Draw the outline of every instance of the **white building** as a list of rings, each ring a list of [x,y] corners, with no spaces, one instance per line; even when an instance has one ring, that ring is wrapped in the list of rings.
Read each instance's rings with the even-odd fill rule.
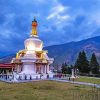
[[[16,54],[16,58],[13,58],[11,63],[14,64],[15,68],[12,70],[14,70],[13,75],[14,73],[14,79],[15,81],[19,79],[23,80],[28,79],[35,79],[39,78],[43,79],[48,78],[52,78],[53,76],[53,72],[50,71],[49,65],[53,63],[54,59],[53,58],[49,58],[47,55],[47,51],[41,49],[43,49],[43,43],[39,38],[37,32],[37,26],[38,24],[36,20],[34,18],[34,21],[32,21],[32,31],[29,38],[24,41],[25,49],[20,51]]]

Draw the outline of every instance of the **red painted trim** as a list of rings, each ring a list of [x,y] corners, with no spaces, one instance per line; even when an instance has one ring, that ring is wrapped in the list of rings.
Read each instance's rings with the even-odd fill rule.
[[[11,63],[1,63],[0,66],[0,68],[12,68],[13,67]]]

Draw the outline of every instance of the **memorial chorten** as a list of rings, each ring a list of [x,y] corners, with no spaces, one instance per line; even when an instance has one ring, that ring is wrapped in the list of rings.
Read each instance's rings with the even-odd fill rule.
[[[20,50],[16,55],[16,56],[17,57],[12,59],[12,65],[13,63],[15,67],[14,70],[14,79],[16,80],[20,78],[21,80],[26,79],[35,79],[39,78],[44,79],[49,77],[50,78],[54,77],[53,76],[53,72],[51,72],[49,66],[50,68],[50,64],[52,64],[54,60],[53,58],[49,58],[47,55],[47,51],[41,49],[43,49],[43,41],[40,40],[38,36],[37,28],[38,24],[35,18],[32,22],[32,30],[29,38],[24,41],[25,48],[24,50]]]

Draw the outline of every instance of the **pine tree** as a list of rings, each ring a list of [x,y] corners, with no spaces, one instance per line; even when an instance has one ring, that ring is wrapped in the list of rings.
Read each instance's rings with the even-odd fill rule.
[[[65,61],[64,66],[68,67],[67,66],[67,63]]]
[[[87,59],[86,54],[83,50],[82,55],[82,72],[85,73],[89,73],[90,70],[89,65],[89,61]]]
[[[95,53],[93,53],[90,61],[90,69],[93,74],[98,74],[99,72],[99,64],[96,58]]]
[[[79,72],[84,73],[89,73],[90,69],[89,68],[89,61],[87,59],[86,54],[83,50],[82,52],[79,52],[79,55],[75,64],[75,68],[78,68],[79,70]]]
[[[62,69],[61,69],[63,74],[67,74],[67,64],[65,63],[62,64]]]
[[[69,67],[72,69],[75,67],[72,65]]]
[[[82,53],[80,51],[77,59],[75,63],[75,68],[76,68],[80,69],[81,65]]]
[[[72,73],[71,69],[72,71],[73,65],[69,66],[67,68],[67,74],[71,74]]]

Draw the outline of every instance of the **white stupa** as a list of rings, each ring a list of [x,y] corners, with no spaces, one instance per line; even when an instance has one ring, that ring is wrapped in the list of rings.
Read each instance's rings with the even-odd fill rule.
[[[39,38],[37,32],[37,25],[38,25],[36,20],[34,19],[32,22],[32,31],[29,38],[24,41],[25,47],[25,49],[20,51],[16,54],[16,58],[14,58],[13,57],[12,62],[15,66],[14,71],[14,80],[18,80],[19,79],[23,80],[28,79],[38,79],[36,78],[40,79],[39,78],[43,79],[48,78],[52,78],[53,76],[53,72],[51,72],[49,67],[50,67],[49,65],[53,63],[54,59],[53,58],[49,58],[47,55],[47,51],[41,49],[43,49],[43,43]]]

